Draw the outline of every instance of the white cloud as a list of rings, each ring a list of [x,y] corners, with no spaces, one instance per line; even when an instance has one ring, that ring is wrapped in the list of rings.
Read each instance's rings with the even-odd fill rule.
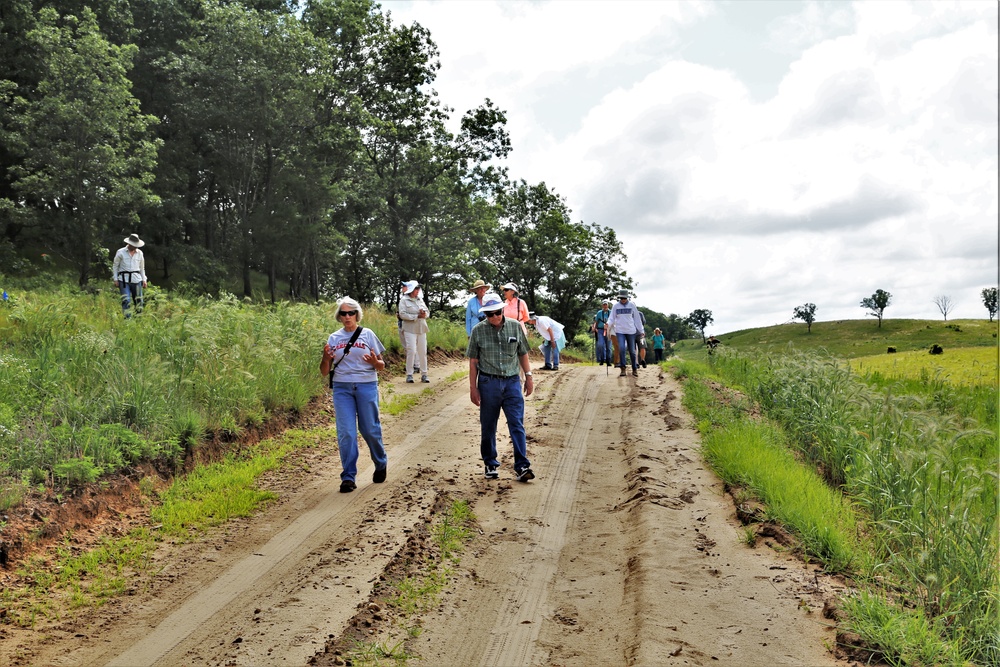
[[[711,308],[717,332],[787,321],[795,305],[816,302],[820,320],[864,317],[858,301],[881,287],[895,294],[890,317],[938,317],[931,298],[948,291],[959,305],[950,317],[984,317],[978,290],[997,283],[997,58],[997,3],[818,2],[757,4],[636,2],[419,2],[400,6],[393,18],[425,24],[441,48],[443,66],[436,86],[445,102],[463,111],[489,97],[507,111],[514,149],[508,164],[513,178],[544,182],[567,199],[577,218],[614,228],[624,243],[640,303],[668,314]]]

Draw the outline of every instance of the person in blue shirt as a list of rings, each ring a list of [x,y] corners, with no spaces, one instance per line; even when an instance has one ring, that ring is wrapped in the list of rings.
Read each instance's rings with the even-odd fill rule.
[[[605,364],[610,367],[613,363],[611,336],[606,332],[606,328],[610,314],[610,308],[611,304],[610,300],[606,299],[602,301],[601,310],[597,311],[592,323],[591,330],[595,332],[596,359],[599,366]]]
[[[472,329],[480,322],[480,311],[482,307],[484,298],[486,294],[492,285],[480,279],[478,279],[469,290],[475,295],[467,302],[466,316],[465,320],[467,336],[471,336]]]

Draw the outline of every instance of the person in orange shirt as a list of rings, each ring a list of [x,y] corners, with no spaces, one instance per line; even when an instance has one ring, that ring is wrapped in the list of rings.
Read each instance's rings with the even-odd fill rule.
[[[527,337],[527,332],[526,323],[529,318],[529,311],[526,302],[518,297],[518,289],[515,283],[508,283],[502,286],[503,297],[505,302],[504,307],[504,314],[505,318],[515,320],[519,322],[522,329]]]

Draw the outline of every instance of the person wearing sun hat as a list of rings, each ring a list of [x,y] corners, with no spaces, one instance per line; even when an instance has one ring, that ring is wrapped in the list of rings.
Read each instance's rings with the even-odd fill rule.
[[[611,307],[610,314],[606,330],[613,328],[619,344],[619,348],[621,377],[626,376],[626,352],[631,359],[632,375],[636,377],[639,364],[636,344],[640,333],[643,329],[642,317],[635,303],[630,300],[628,290],[622,288],[618,294],[618,302]]]
[[[515,283],[511,282],[504,284],[501,288],[505,303],[504,310],[505,317],[519,322],[526,338],[527,336],[527,330],[526,325],[529,315],[528,307],[524,300],[519,298],[519,290]]]
[[[124,239],[126,245],[117,251],[113,260],[112,269],[113,284],[120,290],[123,313],[126,319],[131,318],[130,305],[135,304],[135,312],[141,312],[143,299],[142,291],[147,285],[143,253],[140,249],[145,243],[134,233]]]
[[[524,424],[524,397],[533,393],[533,380],[528,356],[529,344],[520,324],[504,316],[504,302],[495,294],[486,294],[481,309],[486,319],[473,327],[465,356],[469,359],[470,401],[479,408],[481,430],[480,451],[484,466],[484,474],[487,479],[498,479],[500,463],[497,455],[496,434],[501,409],[505,416],[513,448],[515,477],[524,483],[535,478],[527,454],[527,442]],[[525,379],[522,395],[519,370],[524,373]]]
[[[413,383],[413,374],[419,369],[421,376],[421,381],[425,383],[429,382],[428,373],[427,350],[427,334],[429,330],[427,322],[429,311],[422,297],[422,288],[416,280],[404,283],[405,291],[399,303],[397,316],[402,322],[402,328],[405,342],[406,358],[406,383]]]
[[[611,336],[607,334],[605,329],[610,313],[611,300],[604,299],[601,305],[601,309],[597,311],[591,325],[591,329],[595,334],[595,346],[596,360],[599,365],[604,365],[611,366],[613,362]]]
[[[528,323],[533,325],[544,341],[541,347],[545,361],[542,370],[559,370],[560,350],[564,348],[566,341],[564,333],[564,326],[551,318],[543,315],[537,315],[533,312],[529,312],[529,318]]]
[[[469,289],[474,295],[467,303],[465,322],[466,326],[467,337],[471,336],[472,328],[480,322],[480,309],[487,291],[493,286],[479,278]]]
[[[373,483],[382,483],[386,480],[388,458],[384,443],[379,411],[378,372],[384,370],[385,362],[382,356],[386,349],[372,329],[361,327],[360,323],[363,318],[363,310],[359,302],[347,295],[338,300],[335,317],[342,327],[328,336],[321,358],[320,371],[323,376],[328,377],[332,394],[339,455],[342,463],[340,493],[349,493],[356,489],[357,463],[359,455],[358,440],[359,432],[367,444],[374,467]]]

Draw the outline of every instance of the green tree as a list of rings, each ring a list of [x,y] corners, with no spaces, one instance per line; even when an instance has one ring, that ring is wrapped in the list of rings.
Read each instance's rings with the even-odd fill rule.
[[[167,65],[184,87],[178,92],[183,124],[197,129],[194,135],[203,145],[205,164],[210,174],[208,200],[213,202],[213,216],[220,242],[227,244],[216,254],[231,257],[242,280],[244,296],[252,295],[251,272],[256,269],[266,272],[273,300],[279,260],[292,258],[304,242],[298,209],[306,182],[318,176],[309,169],[310,160],[302,150],[308,140],[305,129],[314,126],[315,98],[311,77],[314,48],[311,36],[294,15],[250,10],[238,4],[220,5],[206,5],[197,36],[183,42],[182,53]]]
[[[139,208],[156,202],[150,191],[158,143],[150,137],[149,129],[155,119],[141,113],[127,74],[136,51],[135,46],[113,46],[101,35],[94,13],[85,7],[80,16],[60,17],[51,7],[40,10],[37,26],[26,36],[36,50],[42,73],[34,100],[15,94],[11,101],[14,110],[9,138],[22,159],[11,168],[18,207],[33,209],[40,224],[44,224],[54,248],[70,259],[77,270],[79,285],[86,286],[91,276],[93,260],[104,255],[105,230],[115,230],[114,237],[134,227]]]
[[[811,324],[815,321],[817,306],[811,302],[795,307],[793,311],[794,318],[803,320],[807,325],[807,333],[811,333]]]
[[[695,332],[685,318],[673,313],[666,317],[666,323],[660,326],[665,339],[675,342],[693,337]]]
[[[712,311],[705,309],[696,309],[690,313],[686,319],[688,324],[699,332],[705,343],[705,328],[714,321]]]
[[[988,311],[990,322],[992,322],[994,317],[998,311],[998,287],[989,287],[983,289],[981,292],[982,302]]]
[[[881,324],[884,316],[884,311],[891,303],[892,295],[888,292],[878,288],[874,294],[861,300],[860,306],[867,309],[866,315],[874,316],[878,318],[878,328],[881,328]]]
[[[542,183],[530,185],[523,180],[502,192],[498,198],[501,211],[500,225],[494,236],[494,249],[491,254],[496,268],[497,281],[516,283],[530,309],[546,314],[564,324],[568,341],[587,327],[603,296],[619,286],[631,287],[628,278],[622,268],[626,262],[623,248],[614,231],[596,224],[574,223],[570,221],[570,212],[563,199]]]
[[[363,127],[359,134],[359,155],[365,162],[354,170],[354,197],[338,218],[338,228],[348,240],[343,253],[342,288],[364,300],[375,299],[391,307],[396,303],[400,279],[415,279],[423,283],[430,300],[440,300],[462,271],[455,266],[440,267],[442,254],[474,261],[477,243],[482,243],[492,219],[481,215],[489,209],[477,202],[500,177],[492,162],[507,155],[510,149],[505,114],[489,101],[462,116],[457,134],[446,129],[451,110],[442,106],[431,86],[439,68],[438,51],[428,31],[420,25],[392,26],[387,16],[370,12],[359,48],[367,57],[349,87],[362,113]],[[354,11],[361,12],[364,5],[353,4]],[[363,256],[357,251],[363,243]]]

